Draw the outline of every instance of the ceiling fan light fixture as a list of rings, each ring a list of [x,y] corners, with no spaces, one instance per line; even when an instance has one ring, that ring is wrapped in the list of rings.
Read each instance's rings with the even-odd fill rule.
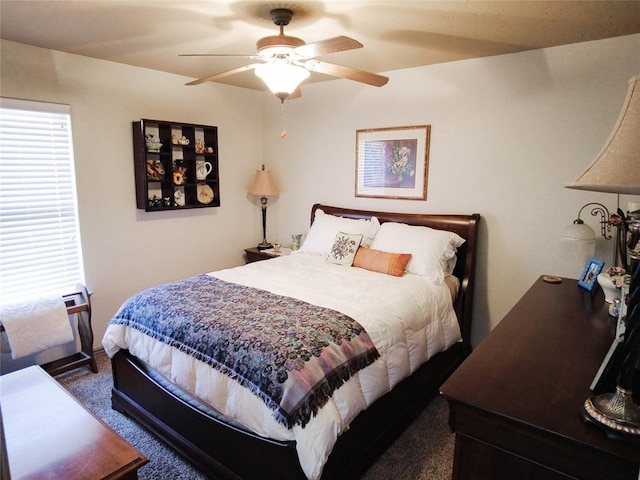
[[[299,66],[293,65],[285,61],[277,61],[258,65],[255,69],[255,74],[262,79],[272,93],[282,100],[288,97],[300,84],[304,80],[309,77],[310,73],[306,68]]]

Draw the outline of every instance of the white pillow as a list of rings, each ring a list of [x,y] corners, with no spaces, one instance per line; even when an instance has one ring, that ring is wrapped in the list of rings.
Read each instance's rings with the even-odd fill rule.
[[[317,209],[315,214],[314,221],[299,251],[306,253],[326,255],[330,252],[336,237],[337,233],[341,232],[351,234],[363,234],[362,245],[369,246],[376,233],[380,227],[380,223],[375,216],[370,219],[365,219],[357,220],[326,214],[321,209]]]
[[[411,253],[412,257],[407,266],[407,272],[427,277],[437,283],[443,283],[445,275],[450,274],[453,268],[452,263],[456,255],[456,249],[466,241],[456,233],[419,226],[413,226],[400,223],[388,222],[382,224],[371,244],[370,248],[395,253]]]

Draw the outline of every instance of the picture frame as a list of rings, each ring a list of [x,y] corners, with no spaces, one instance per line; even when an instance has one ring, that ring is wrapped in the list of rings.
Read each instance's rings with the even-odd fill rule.
[[[591,292],[594,288],[597,283],[597,278],[603,269],[604,265],[604,262],[595,258],[589,258],[578,281],[578,285],[583,288]]]
[[[386,198],[393,199],[427,200],[428,169],[430,140],[430,125],[420,125],[385,128],[356,130],[355,194],[356,197]]]

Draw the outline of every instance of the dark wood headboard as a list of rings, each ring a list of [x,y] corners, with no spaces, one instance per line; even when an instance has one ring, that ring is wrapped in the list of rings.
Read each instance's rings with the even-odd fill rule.
[[[454,232],[464,238],[465,242],[457,251],[457,262],[453,273],[460,281],[460,291],[456,303],[456,312],[460,325],[464,345],[467,353],[471,352],[471,333],[476,257],[477,253],[478,225],[481,216],[476,213],[467,215],[461,214],[428,214],[381,212],[352,209],[318,204],[314,204],[311,211],[311,224],[314,220],[316,210],[321,209],[327,214],[356,219],[365,219],[375,216],[381,223],[388,222],[397,222]]]

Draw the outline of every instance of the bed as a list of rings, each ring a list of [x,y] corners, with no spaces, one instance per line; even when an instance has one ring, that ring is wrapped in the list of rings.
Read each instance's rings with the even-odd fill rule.
[[[222,396],[208,391],[218,389],[223,371],[207,368],[199,355],[187,355],[187,350],[149,340],[143,331],[110,322],[102,344],[112,359],[113,374],[112,407],[136,420],[213,478],[248,479],[358,478],[434,397],[443,382],[471,351],[470,340],[479,214],[405,214],[357,210],[317,204],[311,210],[311,229],[299,253],[195,277],[190,282],[210,282],[217,287],[231,288],[248,297],[260,289],[276,305],[284,296],[300,312],[308,305],[314,318],[327,310],[354,321],[360,327],[358,339],[374,344],[368,351],[363,347],[357,359],[363,364],[334,383],[338,385],[326,394],[328,403],[317,406],[305,417],[277,417],[270,406],[249,391],[241,375],[221,381],[231,385]],[[328,220],[332,227],[359,224],[364,230],[353,233],[373,254],[378,246],[386,246],[384,255],[399,258],[390,242],[406,231],[392,229],[413,226],[460,239],[446,261],[439,261],[445,274],[437,279],[411,273],[396,276],[372,271],[360,260],[361,269],[330,263],[312,247],[319,245],[319,230]],[[436,307],[422,307],[418,316],[403,305],[428,301]],[[405,332],[395,332],[396,324],[385,323],[388,318],[407,314],[409,319],[400,316]],[[113,320],[135,316],[126,302]],[[374,305],[386,290],[392,292],[394,300],[384,300],[371,311],[365,305]],[[388,347],[386,336],[403,338],[407,345]],[[428,311],[438,318],[418,325],[416,318]],[[420,254],[408,258],[416,266]],[[380,386],[372,382],[375,378],[383,379]],[[397,365],[391,362],[394,356],[401,360]]]

